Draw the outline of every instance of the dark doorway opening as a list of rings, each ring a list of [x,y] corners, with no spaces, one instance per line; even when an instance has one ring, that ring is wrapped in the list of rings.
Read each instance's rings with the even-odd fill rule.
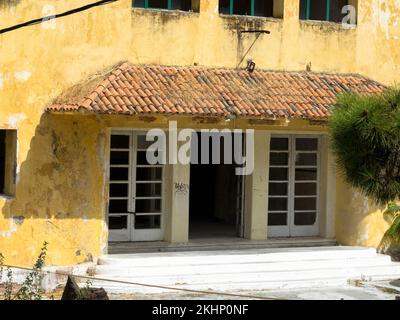
[[[189,237],[191,240],[209,238],[217,238],[242,237],[242,219],[243,193],[242,176],[236,174],[237,164],[212,164],[212,153],[210,145],[209,160],[209,164],[191,164],[190,171],[190,189],[189,212]],[[198,150],[199,158],[201,157],[200,144],[200,138],[198,134]],[[221,156],[223,153],[223,145],[224,137],[221,140]]]

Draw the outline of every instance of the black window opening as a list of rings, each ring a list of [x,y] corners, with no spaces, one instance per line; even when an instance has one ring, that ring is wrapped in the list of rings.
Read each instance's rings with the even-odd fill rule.
[[[357,1],[341,0],[300,0],[300,20],[308,20],[325,21],[341,23],[342,22],[349,23],[349,21],[344,21],[344,18],[349,15],[349,10],[344,10],[345,7],[349,5],[357,5]]]
[[[191,11],[198,12],[199,6],[199,0],[133,0],[133,8],[156,9],[172,10]]]
[[[6,131],[4,130],[0,130],[0,193],[4,195],[5,183],[5,174],[6,156]]]
[[[255,16],[266,17],[283,18],[283,4],[284,0],[219,0],[219,14],[236,15]]]
[[[16,151],[16,130],[6,130],[2,129],[4,130],[0,130],[0,194],[10,195],[14,193],[15,177]]]

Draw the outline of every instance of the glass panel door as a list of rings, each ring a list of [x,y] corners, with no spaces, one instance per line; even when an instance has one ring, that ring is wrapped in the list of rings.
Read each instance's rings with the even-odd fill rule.
[[[290,140],[289,137],[272,137],[270,144],[270,157],[269,180],[269,185],[268,189],[269,193],[268,208],[268,235],[272,237],[285,237],[289,236],[289,171]]]
[[[316,137],[302,136],[286,136],[271,136],[270,149],[269,184],[268,207],[268,237],[315,236],[319,234],[318,219],[318,196],[319,154],[319,139]]]
[[[134,184],[132,197],[135,216],[132,226],[132,241],[153,241],[162,239],[162,208],[163,164],[149,164],[146,157],[147,149],[153,142],[147,142],[145,134],[137,134],[134,136],[136,148],[136,175]],[[165,150],[160,151],[165,153]]]
[[[109,241],[153,241],[162,239],[162,208],[163,165],[149,165],[146,156],[147,148],[151,142],[147,142],[145,133],[139,134],[127,131],[116,132],[111,135],[110,162],[109,207],[108,223],[109,227]]]
[[[131,217],[128,212],[129,212],[130,203],[129,199],[131,180],[131,136],[130,132],[111,135],[109,177],[110,181],[109,186],[109,212],[108,217],[109,237],[109,241],[130,241],[130,231]]]
[[[316,236],[320,232],[317,224],[318,202],[318,165],[319,161],[318,146],[319,142],[318,138],[300,137],[294,137],[293,164],[294,175],[293,184],[294,184],[293,191],[294,200],[291,230],[291,236]]]

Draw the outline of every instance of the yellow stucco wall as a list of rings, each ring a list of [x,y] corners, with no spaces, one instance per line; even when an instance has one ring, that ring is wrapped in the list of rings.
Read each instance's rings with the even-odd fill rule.
[[[261,35],[240,66],[249,58],[254,60],[257,68],[292,70],[304,70],[310,62],[312,70],[345,73],[356,72],[388,84],[400,79],[400,2],[391,0],[360,0],[357,28],[346,30],[335,24],[314,22],[299,22],[298,17],[298,0],[285,0],[284,19],[248,18],[222,16],[218,15],[218,0],[201,0],[199,13],[182,13],[136,9],[131,10],[131,0],[121,0],[44,23],[26,27],[0,34],[0,128],[18,128],[17,181],[16,198],[0,198],[0,250],[6,257],[6,262],[27,265],[32,263],[39,250],[42,241],[49,241],[49,264],[71,264],[85,261],[102,253],[106,244],[105,210],[106,206],[104,157],[108,122],[100,117],[61,117],[43,116],[44,107],[62,92],[91,74],[123,60],[139,64],[196,65],[236,67],[255,39],[255,34],[238,34],[237,29],[270,29],[271,35]],[[339,179],[337,185],[337,239],[344,244],[359,244],[376,246],[385,227],[380,211],[369,215],[375,208],[364,205],[365,199],[349,189]],[[88,0],[58,1],[24,0],[15,5],[0,6],[0,29],[10,27],[30,20],[79,7],[95,1]],[[117,120],[119,126],[129,125],[128,119],[122,117]],[[310,130],[307,124],[300,124],[299,130]]]

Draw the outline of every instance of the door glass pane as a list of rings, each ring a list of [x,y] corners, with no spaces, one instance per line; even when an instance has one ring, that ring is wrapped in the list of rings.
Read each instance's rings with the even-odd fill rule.
[[[315,153],[297,153],[296,156],[296,165],[301,166],[316,166],[317,164],[317,154]]]
[[[111,148],[114,149],[129,149],[130,145],[130,136],[128,135],[112,135],[111,138]]]
[[[276,151],[274,150],[281,151],[287,151],[289,146],[288,138],[271,138],[270,147],[271,150]]]
[[[156,213],[161,212],[161,199],[136,199],[136,205],[135,209],[136,213]]]
[[[159,150],[155,150],[154,153],[152,150],[150,153],[151,156],[156,157],[156,160],[160,159],[161,161],[156,161],[158,162],[157,163],[150,164],[147,159],[147,151],[138,151],[137,154],[137,164],[140,165],[152,165],[163,164],[162,161],[162,159],[163,158],[159,157]],[[161,150],[160,152],[162,152]],[[160,162],[162,163],[158,163]]]
[[[316,210],[316,199],[317,198],[313,197],[305,198],[295,198],[294,206],[294,210]]]
[[[159,229],[161,225],[160,223],[161,221],[161,216],[159,215],[136,215],[135,220],[135,229]]]
[[[286,211],[288,207],[287,202],[288,199],[286,198],[269,198],[268,205],[268,210],[271,211]]]
[[[299,151],[316,151],[318,148],[318,139],[316,138],[296,138],[296,150]]]
[[[128,181],[129,173],[129,168],[112,168],[111,166],[110,171],[110,180],[117,181]]]
[[[316,221],[316,212],[296,212],[295,215],[294,224],[298,226],[307,226],[314,225]]]
[[[298,181],[300,180],[307,181],[305,180],[314,181],[317,179],[317,169],[315,168],[296,168],[295,173],[295,180]]]
[[[149,165],[149,163],[147,161],[147,151],[138,151],[137,154],[137,164],[140,165]]]
[[[287,224],[287,213],[271,213],[271,211],[268,215],[268,225],[271,226],[286,226]]]
[[[136,196],[139,197],[148,197],[161,196],[161,183],[137,183],[136,186]]]
[[[162,176],[162,168],[151,167],[149,168],[144,168],[140,167],[142,168],[137,168],[137,178],[136,176],[137,181],[157,181],[161,180]]]
[[[295,195],[316,195],[317,189],[317,184],[315,183],[296,183],[295,186]]]
[[[110,197],[128,197],[128,184],[120,183],[112,183],[111,182],[109,191]]]
[[[109,213],[125,213],[129,210],[127,210],[128,206],[128,200],[115,200],[111,199],[110,201],[109,199]]]
[[[271,152],[270,155],[270,165],[278,165],[287,166],[288,164],[288,154],[287,152],[283,153]]]
[[[113,165],[128,165],[129,163],[129,151],[111,151],[110,158],[110,164]]]
[[[272,181],[287,181],[288,179],[288,169],[286,168],[270,168],[269,171],[269,179]]]
[[[149,147],[158,141],[156,137],[154,141],[147,141],[146,139],[146,135],[141,135],[137,137],[137,148],[141,150],[147,150],[148,148]]]
[[[288,193],[288,184],[286,183],[269,183],[269,195],[273,196],[280,195],[287,195]]]
[[[108,225],[110,230],[126,229],[128,228],[127,223],[127,218],[129,218],[125,215],[126,216],[109,216],[109,223]]]

